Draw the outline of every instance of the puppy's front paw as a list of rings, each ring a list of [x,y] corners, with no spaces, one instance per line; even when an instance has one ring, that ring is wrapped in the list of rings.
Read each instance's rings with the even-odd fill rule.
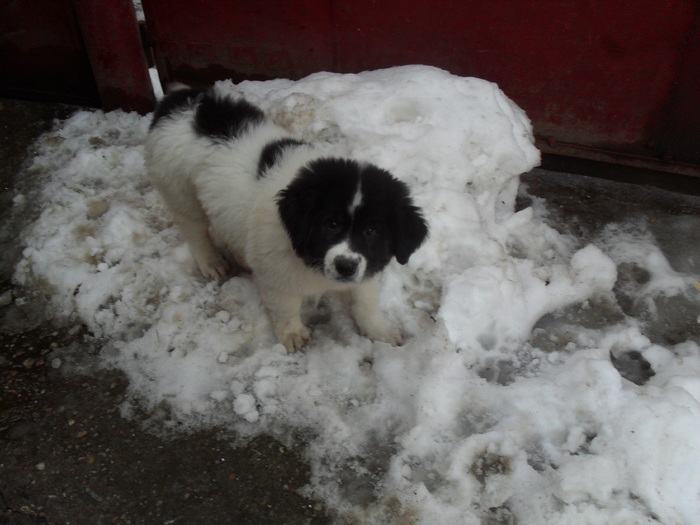
[[[310,331],[305,327],[299,331],[289,332],[280,337],[280,341],[286,348],[288,352],[293,353],[298,349],[299,349],[309,340],[310,336]]]
[[[292,353],[301,348],[310,338],[311,334],[308,328],[302,324],[300,320],[298,321],[289,321],[281,327],[275,327],[274,332],[278,339],[286,348],[288,352]]]
[[[201,253],[199,256],[195,256],[196,263],[200,271],[205,278],[209,280],[223,280],[226,276],[228,272],[228,266],[225,260],[219,255],[215,253],[210,253],[205,255]]]
[[[358,323],[363,334],[373,341],[380,341],[388,343],[394,346],[402,346],[404,341],[401,333],[398,327],[382,316],[368,319],[364,319]]]

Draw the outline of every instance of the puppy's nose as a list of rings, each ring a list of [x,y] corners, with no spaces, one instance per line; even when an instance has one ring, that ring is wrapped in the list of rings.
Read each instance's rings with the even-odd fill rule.
[[[340,256],[335,258],[334,262],[336,271],[339,276],[343,278],[348,278],[353,276],[356,272],[359,265],[359,260],[351,258],[344,256]]]

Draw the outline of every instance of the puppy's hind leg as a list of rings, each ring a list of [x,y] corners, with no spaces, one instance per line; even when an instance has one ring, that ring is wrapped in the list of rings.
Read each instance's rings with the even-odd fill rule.
[[[228,265],[212,242],[209,231],[209,221],[196,195],[194,188],[190,185],[185,188],[174,188],[158,184],[157,187],[170,209],[174,219],[189,247],[193,257],[200,271],[205,278],[215,280],[223,279],[227,275]]]

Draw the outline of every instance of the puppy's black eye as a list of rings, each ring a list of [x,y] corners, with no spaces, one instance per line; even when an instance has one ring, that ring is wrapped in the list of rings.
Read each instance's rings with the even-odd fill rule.
[[[378,235],[378,231],[376,227],[372,225],[365,227],[364,234],[364,236],[369,238],[373,238],[377,236]]]
[[[326,220],[324,225],[327,230],[332,231],[336,231],[340,229],[340,222],[338,219],[334,218],[330,218]]]

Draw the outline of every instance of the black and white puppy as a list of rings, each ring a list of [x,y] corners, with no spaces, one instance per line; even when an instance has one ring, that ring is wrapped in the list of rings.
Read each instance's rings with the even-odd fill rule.
[[[241,267],[251,271],[279,342],[292,352],[309,340],[310,332],[301,321],[300,310],[304,298],[331,290],[349,290],[352,300],[352,314],[363,335],[397,345],[402,343],[401,333],[381,312],[378,297],[378,276],[394,256],[403,265],[429,233],[421,212],[413,203],[407,186],[386,171],[370,164],[324,154],[313,146],[295,138],[268,119],[260,109],[216,86],[203,88],[180,87],[166,96],[156,109],[146,143],[146,164],[150,180],[162,195],[182,233],[202,274],[209,279],[224,278],[228,265],[215,245],[225,245]]]

